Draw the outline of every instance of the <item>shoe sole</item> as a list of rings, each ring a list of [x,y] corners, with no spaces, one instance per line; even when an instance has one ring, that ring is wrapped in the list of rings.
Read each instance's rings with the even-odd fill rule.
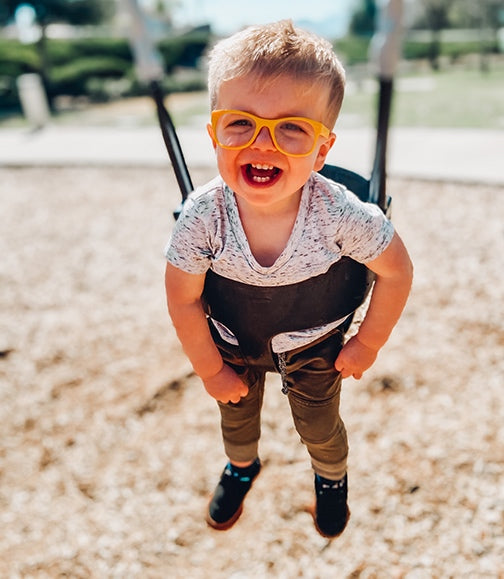
[[[241,515],[243,511],[243,502],[242,502],[232,517],[226,521],[219,523],[213,520],[210,515],[208,509],[206,516],[206,521],[209,526],[215,530],[222,531],[226,531],[234,525]],[[210,499],[209,504],[210,504],[212,499]]]
[[[307,507],[306,510],[313,518],[314,525],[318,533],[323,537],[327,539],[335,539],[339,537],[345,530],[347,525],[350,518],[350,511],[347,505],[346,517],[344,525],[340,532],[334,535],[330,535],[324,532],[319,526],[317,522],[316,513],[316,503]]]

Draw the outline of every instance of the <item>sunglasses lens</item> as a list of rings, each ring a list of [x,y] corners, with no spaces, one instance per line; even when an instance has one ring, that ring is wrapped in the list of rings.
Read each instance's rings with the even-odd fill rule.
[[[216,138],[219,144],[226,148],[244,148],[252,141],[255,131],[256,124],[254,119],[246,115],[235,112],[225,112],[217,118],[215,128]]]
[[[291,119],[277,123],[274,130],[277,143],[279,149],[288,154],[297,155],[302,155],[310,153],[314,146],[317,137],[315,128],[308,120],[296,119]]]

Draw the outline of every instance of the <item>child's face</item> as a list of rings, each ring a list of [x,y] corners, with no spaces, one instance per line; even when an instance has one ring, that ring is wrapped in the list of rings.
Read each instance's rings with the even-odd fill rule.
[[[302,157],[293,157],[279,151],[273,142],[268,128],[263,127],[253,142],[244,149],[235,150],[225,149],[218,145],[215,139],[211,125],[207,125],[216,153],[219,171],[224,180],[241,199],[254,206],[266,208],[287,202],[300,192],[313,170],[317,171],[324,165],[325,159],[336,138],[334,133],[316,138],[315,148],[309,155]],[[315,83],[301,82],[288,76],[270,80],[266,79],[260,82],[254,77],[244,77],[224,82],[220,87],[216,109],[226,109],[244,111],[265,119],[274,119],[286,117],[304,117],[324,123],[328,99],[328,90]]]

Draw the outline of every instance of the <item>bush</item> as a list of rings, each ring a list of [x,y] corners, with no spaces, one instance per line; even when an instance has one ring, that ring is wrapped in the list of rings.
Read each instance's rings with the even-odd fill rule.
[[[411,41],[405,40],[402,46],[402,55],[404,59],[409,60],[419,60],[428,59],[431,54],[431,47],[430,43],[424,42]]]
[[[207,79],[203,74],[195,72],[197,73],[190,75],[172,75],[165,77],[162,82],[162,86],[165,93],[187,92],[198,91],[204,91],[207,87]]]
[[[370,38],[361,36],[352,35],[345,37],[334,42],[334,50],[348,66],[367,62],[369,58],[368,54],[369,50]]]
[[[34,45],[24,45],[16,41],[5,39],[0,39],[0,76],[13,77],[15,78],[21,74],[26,73],[35,72],[39,70],[40,60]]]
[[[497,53],[498,49],[495,43],[487,43],[483,46],[480,41],[474,40],[471,40],[462,42],[444,41],[440,43],[440,52],[439,56],[446,56],[452,61],[469,54],[477,54],[483,52],[493,52]],[[431,58],[432,54],[432,43],[428,41],[417,41],[405,39],[403,46],[403,58],[407,60],[418,60]]]
[[[442,44],[442,54],[448,56],[453,61],[455,61],[462,56],[470,54],[487,53],[499,53],[496,43],[475,41],[468,41],[466,42],[447,42]]]
[[[175,66],[193,68],[197,67],[200,59],[208,47],[210,40],[210,35],[207,29],[195,31],[186,35],[174,38],[168,38],[158,43],[157,47],[162,56],[166,72],[172,72]]]
[[[344,61],[346,65],[351,65],[368,62],[369,57],[369,48],[370,38],[362,36],[348,36],[334,41],[334,48],[336,52]],[[479,41],[454,42],[446,41],[442,41],[440,47],[440,56],[446,56],[453,60],[468,54],[481,53],[482,47],[487,52],[498,53],[498,48],[495,42],[487,44],[483,47]],[[429,59],[432,55],[432,43],[428,41],[424,41],[410,40],[406,37],[403,42],[402,47],[402,57],[406,60],[420,60]]]
[[[128,40],[121,38],[79,38],[67,40],[48,39],[46,44],[50,66],[49,77],[49,97],[55,97],[60,95],[85,96],[94,99],[120,94],[126,96],[146,93],[149,88],[140,86],[134,77],[133,59]],[[18,40],[0,39],[0,108],[5,109],[13,108],[20,109],[16,86],[16,78],[22,74],[32,72],[40,73],[40,58],[37,45],[23,45]],[[162,41],[159,48],[164,61],[165,72],[170,73],[178,66],[195,67],[209,42],[210,36],[209,30],[201,29],[183,36]],[[184,79],[182,84],[184,89],[201,88],[201,83],[193,79]],[[167,84],[176,90],[180,90],[173,79],[169,79]]]
[[[96,58],[80,58],[65,65],[53,68],[51,73],[50,80],[51,92],[53,96],[62,95],[78,96],[87,94],[87,86],[92,79],[119,79],[128,75],[131,68],[130,64],[120,59],[102,56],[100,59]]]
[[[105,56],[123,60],[132,64],[133,59],[129,43],[125,38],[85,38],[83,39],[76,39],[71,41],[72,49],[81,57],[101,57]]]

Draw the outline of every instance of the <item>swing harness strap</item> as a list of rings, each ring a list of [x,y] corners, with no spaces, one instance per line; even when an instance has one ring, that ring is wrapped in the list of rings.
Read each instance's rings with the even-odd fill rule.
[[[235,336],[246,359],[257,361],[264,357],[270,361],[272,357],[271,340],[278,334],[308,329],[328,324],[351,315],[364,301],[374,281],[374,274],[363,265],[346,256],[332,265],[326,273],[295,284],[271,287],[252,286],[223,277],[210,270],[207,272],[203,295],[206,313],[213,319],[225,325]]]

